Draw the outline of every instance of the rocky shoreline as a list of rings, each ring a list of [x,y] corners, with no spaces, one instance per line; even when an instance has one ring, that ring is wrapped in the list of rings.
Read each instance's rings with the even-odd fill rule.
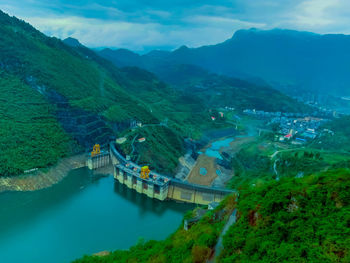
[[[47,188],[59,182],[68,175],[69,172],[74,169],[81,168],[86,166],[86,154],[81,154],[68,157],[60,159],[57,164],[50,168],[46,171],[37,171],[31,174],[9,177],[0,177],[0,192],[11,191],[34,191],[42,189]]]

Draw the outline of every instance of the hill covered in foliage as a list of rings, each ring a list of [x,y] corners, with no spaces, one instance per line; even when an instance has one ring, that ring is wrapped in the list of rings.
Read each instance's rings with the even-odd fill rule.
[[[4,125],[0,125],[1,143],[1,148],[5,149],[2,153],[0,167],[0,175],[8,175],[20,173],[27,169],[44,167],[54,163],[62,156],[71,154],[73,150],[82,151],[91,149],[94,143],[106,144],[111,136],[115,136],[121,131],[130,127],[130,123],[136,121],[149,124],[158,124],[165,118],[169,118],[169,125],[178,127],[176,133],[185,137],[185,130],[192,125],[194,130],[211,123],[204,118],[203,111],[190,111],[188,106],[180,103],[181,94],[175,92],[148,72],[132,68],[122,71],[117,69],[110,63],[93,54],[95,53],[86,49],[84,53],[66,45],[59,39],[47,37],[25,22],[0,12],[0,67],[1,89],[0,98],[2,102],[0,114],[0,119]],[[197,112],[201,117],[190,123],[192,116]],[[182,153],[171,149],[174,156],[178,156]],[[175,150],[183,147],[181,144],[173,146]],[[24,117],[26,124],[19,124]],[[162,155],[162,148],[156,153]],[[171,138],[158,138],[166,141]],[[197,109],[202,106],[196,103]]]
[[[314,147],[323,148],[327,148],[340,151],[346,152],[350,152],[350,116],[344,116],[337,119],[332,120],[332,121],[327,123],[323,128],[326,129],[322,134],[318,141],[322,141],[321,145],[314,144]]]
[[[300,179],[284,179],[279,182],[271,182],[253,187],[241,188],[240,193],[240,200],[238,204],[239,218],[236,224],[230,228],[224,239],[224,248],[220,262],[350,262],[350,197],[349,193],[350,187],[349,170],[343,170],[330,171]]]
[[[27,169],[35,167],[46,166],[54,164],[58,158],[64,156],[66,152],[71,150],[69,144],[69,138],[59,124],[52,112],[52,106],[37,92],[15,76],[0,72],[0,117],[0,175],[10,175],[20,173]]]

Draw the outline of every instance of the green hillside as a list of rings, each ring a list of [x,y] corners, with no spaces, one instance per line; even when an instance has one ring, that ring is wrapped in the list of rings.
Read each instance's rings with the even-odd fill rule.
[[[49,91],[54,90],[68,99],[72,105],[94,112],[100,113],[117,103],[129,101],[129,105],[134,105],[135,110],[141,112],[145,110],[142,106],[114,81],[104,69],[92,61],[88,58],[83,58],[56,38],[49,38],[44,35],[29,25],[15,18],[10,18],[5,13],[0,13],[1,30],[0,41],[0,59],[3,69],[16,75],[24,81],[28,82],[35,87],[42,86]],[[150,116],[141,116],[146,119]]]
[[[19,173],[25,170],[38,167],[43,167],[54,164],[58,158],[64,156],[70,150],[68,144],[69,138],[64,132],[57,121],[51,113],[53,109],[41,94],[37,92],[14,76],[1,72],[0,75],[0,117],[0,175],[9,175]]]
[[[116,136],[130,126],[130,121],[138,121],[144,124],[158,124],[164,120],[168,120],[168,128],[180,138],[194,134],[200,135],[201,129],[211,128],[211,124],[201,103],[191,98],[183,104],[182,94],[170,88],[159,80],[152,74],[136,68],[119,70],[87,48],[72,48],[55,38],[50,38],[41,33],[25,22],[0,12],[0,62],[2,89],[0,96],[4,110],[0,112],[0,119],[5,120],[12,127],[11,131],[4,125],[0,126],[2,148],[7,149],[2,156],[0,175],[18,174],[27,169],[51,165],[64,155],[71,155],[71,148],[78,150],[90,150],[94,143],[106,144],[111,136]],[[144,150],[158,156],[173,156],[168,167],[175,167],[182,148],[182,140],[176,140],[177,145],[170,147],[158,146],[156,151],[151,147]],[[29,101],[33,98],[40,99],[43,106],[34,106],[28,111],[21,103],[19,94]],[[31,130],[32,136],[20,143],[22,148],[31,150],[23,151],[15,145],[20,142],[16,138]],[[54,126],[36,131],[36,121],[48,126],[52,122],[44,122],[50,117]],[[35,116],[36,120],[26,119],[26,130],[18,124],[26,115]],[[156,137],[161,141],[172,141],[166,132]],[[6,115],[7,108],[16,107],[16,111],[10,116]],[[38,154],[47,153],[50,147],[50,153],[38,158]],[[53,129],[57,134],[51,135]],[[79,147],[72,146],[79,143]]]
[[[330,130],[331,132],[324,131],[318,141],[322,141],[322,144],[317,144],[316,142],[313,146],[321,149],[325,148],[332,149],[337,151],[350,152],[350,139],[349,141],[350,135],[350,116],[345,116],[334,120],[326,124],[323,128]]]
[[[350,262],[350,209],[349,196],[350,184],[349,178],[350,174],[349,170],[336,170],[310,176],[300,179],[285,179],[279,182],[271,182],[258,186],[240,190],[240,200],[238,204],[239,218],[236,224],[230,228],[224,239],[224,249],[220,262],[327,262]]]

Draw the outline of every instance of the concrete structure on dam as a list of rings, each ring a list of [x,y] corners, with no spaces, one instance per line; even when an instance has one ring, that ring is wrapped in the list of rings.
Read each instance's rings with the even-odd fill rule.
[[[148,179],[144,179],[140,177],[141,166],[126,160],[116,149],[114,143],[110,143],[110,157],[111,161],[114,166],[114,177],[116,181],[127,186],[128,188],[136,190],[138,193],[147,195],[150,198],[154,198],[162,201],[168,199],[184,202],[186,202],[207,205],[213,202],[219,202],[223,200],[226,195],[234,193],[233,190],[215,188],[193,184],[173,178],[168,177],[154,172],[151,172]]]
[[[198,185],[192,184],[174,179],[171,179],[168,194],[168,198],[179,201],[207,205],[213,202],[219,202],[223,200],[226,195],[234,193],[234,191],[226,189],[222,189],[214,188]]]
[[[110,156],[109,152],[101,152],[101,153],[95,156],[90,156],[87,161],[87,167],[91,170],[97,169],[105,166],[109,165],[110,161]]]
[[[171,181],[167,178],[161,177],[157,177],[156,175],[151,173],[149,179],[144,179],[140,177],[138,170],[134,170],[135,166],[131,169],[120,164],[119,164],[114,167],[114,177],[119,183],[124,184],[131,189],[135,189],[138,193],[145,194],[149,197],[157,199],[163,201],[168,197],[169,181]]]

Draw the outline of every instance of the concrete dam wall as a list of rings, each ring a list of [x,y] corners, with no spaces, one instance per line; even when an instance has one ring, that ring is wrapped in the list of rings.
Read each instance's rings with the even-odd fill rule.
[[[139,172],[141,167],[131,162],[127,162],[125,158],[116,150],[114,144],[110,143],[110,159],[114,166],[114,176],[115,180],[131,189],[133,189],[139,193],[147,195],[150,198],[154,198],[162,201],[168,199],[176,200],[177,201],[207,205],[213,202],[219,202],[223,200],[226,195],[234,193],[235,191],[226,189],[222,189],[192,184],[187,182],[172,178],[152,172],[150,173],[149,178],[145,179],[141,178]]]
[[[93,157],[89,157],[87,161],[87,165],[90,170],[98,169],[99,168],[109,165],[110,161],[110,156],[109,152],[102,152],[102,153]]]

